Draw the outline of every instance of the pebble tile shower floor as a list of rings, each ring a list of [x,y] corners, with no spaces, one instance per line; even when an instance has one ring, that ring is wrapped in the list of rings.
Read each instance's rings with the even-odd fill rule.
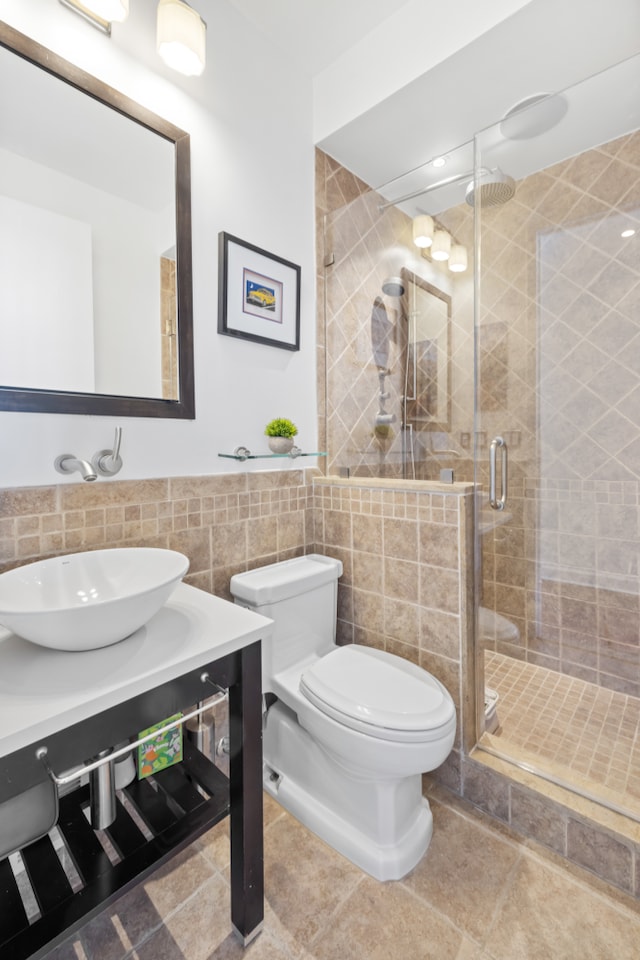
[[[430,795],[435,824],[433,841],[425,858],[403,881],[382,884],[374,881],[310,833],[271,799],[265,796],[265,922],[263,932],[244,952],[230,928],[228,880],[229,850],[227,825],[224,821],[47,956],[47,960],[246,960],[551,960],[637,960],[640,941],[640,903],[529,841],[524,840],[436,785]]]

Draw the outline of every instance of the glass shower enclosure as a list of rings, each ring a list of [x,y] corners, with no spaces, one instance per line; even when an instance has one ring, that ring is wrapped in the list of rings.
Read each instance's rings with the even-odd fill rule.
[[[504,171],[515,180],[509,202],[476,206],[478,247],[476,317],[476,478],[478,489],[479,612],[477,622],[478,675],[486,687],[488,719],[480,746],[640,820],[640,582],[639,578],[640,380],[640,60],[636,57],[484,131],[476,137],[476,171]]]
[[[414,481],[463,481],[475,483],[477,747],[640,820],[640,58],[633,58],[560,94],[536,98],[448,154],[445,171],[428,163],[375,190],[343,172],[344,193],[324,217],[324,246],[330,266],[325,275],[326,445],[329,474]],[[420,247],[422,229],[430,244]]]

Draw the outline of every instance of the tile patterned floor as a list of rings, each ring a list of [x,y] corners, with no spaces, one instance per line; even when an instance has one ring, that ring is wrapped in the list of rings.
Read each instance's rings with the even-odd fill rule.
[[[497,712],[500,729],[494,740],[495,745],[506,752],[513,747],[539,768],[570,781],[605,799],[611,799],[640,817],[640,699],[596,686],[591,683],[486,650],[485,655],[485,684],[499,693]]]
[[[640,941],[640,904],[530,842],[525,842],[469,805],[436,786],[430,792],[435,826],[432,843],[423,861],[402,881],[382,884],[372,880],[304,828],[272,800],[265,797],[265,925],[262,933],[244,952],[230,929],[228,890],[229,847],[226,823],[219,825],[48,956],[48,960],[258,960],[551,960],[637,960]]]

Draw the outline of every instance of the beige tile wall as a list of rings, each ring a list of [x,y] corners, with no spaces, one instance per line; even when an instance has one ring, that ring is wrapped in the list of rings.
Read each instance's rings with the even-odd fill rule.
[[[139,545],[171,548],[185,553],[191,561],[186,581],[202,589],[229,598],[228,583],[232,573],[306,552],[312,485],[303,470],[133,481],[118,481],[0,490],[0,570],[42,557],[88,549]]]
[[[472,485],[464,484],[445,485],[359,479],[342,480],[330,476],[314,482],[314,535],[318,551],[339,557],[345,570],[339,588],[338,641],[362,643],[406,657],[436,675],[453,694],[458,714],[458,732],[454,754],[447,767],[457,770],[459,749],[475,742],[474,700],[471,686],[474,673],[470,666],[472,615],[471,593],[472,557]]]
[[[507,431],[510,443],[510,524],[483,537],[483,603],[500,611],[520,628],[518,644],[490,643],[492,649],[629,694],[640,695],[640,570],[637,563],[640,528],[640,373],[637,316],[640,293],[640,266],[636,238],[621,238],[624,227],[640,228],[640,132],[602,145],[518,182],[515,198],[504,206],[482,211],[481,220],[482,259],[480,341],[485,340],[488,352],[480,369],[480,417],[488,436]],[[505,322],[509,328],[502,342],[483,336]],[[496,402],[494,385],[497,380],[501,395]]]
[[[451,416],[446,429],[415,429],[412,477],[438,481],[441,468],[454,468],[456,479],[472,480],[473,380],[469,373],[473,368],[473,217],[470,207],[447,212],[439,219],[469,251],[469,266],[465,274],[453,274],[445,267],[420,256],[411,238],[411,219],[393,206],[380,210],[381,196],[322,152],[317,150],[316,176],[318,236],[318,281],[319,395],[321,412],[321,430],[326,437],[327,471],[336,475],[345,466],[353,476],[402,477],[401,399],[404,394],[407,341],[407,316],[411,310],[408,295],[401,298],[382,297],[393,331],[390,339],[389,372],[383,385],[390,395],[385,410],[395,415],[392,439],[381,441],[373,431],[379,406],[379,379],[372,352],[371,314],[386,277],[399,273],[399,261],[452,298],[450,374]],[[436,450],[456,451],[453,458]]]

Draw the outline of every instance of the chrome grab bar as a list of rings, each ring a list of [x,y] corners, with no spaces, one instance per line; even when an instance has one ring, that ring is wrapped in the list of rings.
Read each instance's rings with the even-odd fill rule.
[[[205,671],[200,678],[201,682],[209,683],[217,689],[220,695],[215,699],[209,699],[207,703],[152,732],[141,738],[118,749],[100,755],[95,761],[91,762],[80,768],[74,768],[68,773],[62,776],[58,776],[51,767],[47,758],[48,750],[45,745],[40,745],[35,752],[36,758],[42,762],[51,780],[58,786],[62,786],[74,781],[127,754],[141,745],[184,723],[189,720],[204,713],[217,703],[226,698],[227,692],[217,685]]]
[[[508,492],[508,460],[507,445],[505,441],[502,437],[498,436],[491,441],[490,448],[490,479],[489,502],[491,508],[499,511],[503,510],[506,504]],[[498,500],[496,493],[496,472],[497,448],[501,448],[501,495]]]

